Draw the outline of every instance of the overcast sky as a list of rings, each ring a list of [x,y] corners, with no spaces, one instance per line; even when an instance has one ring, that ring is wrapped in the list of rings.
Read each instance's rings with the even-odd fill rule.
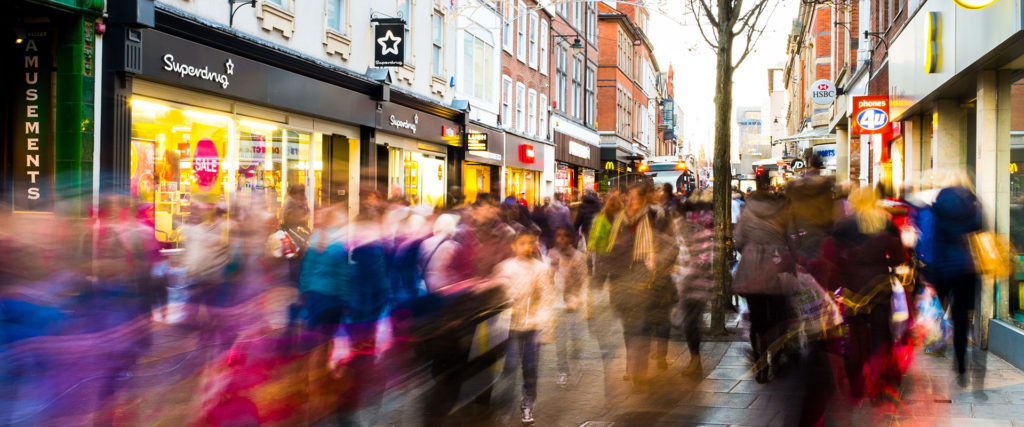
[[[675,72],[675,102],[681,106],[683,113],[683,137],[702,144],[710,159],[713,143],[715,79],[716,55],[702,38],[695,25],[693,17],[687,11],[687,0],[647,0],[651,21],[648,35],[655,48],[655,56],[662,71],[667,71],[671,63]],[[733,86],[734,108],[742,106],[761,106],[767,102],[768,95],[767,68],[784,64],[786,57],[786,41],[799,8],[799,0],[768,0],[771,16],[766,21],[766,30],[756,45],[756,49],[741,65],[735,74]]]

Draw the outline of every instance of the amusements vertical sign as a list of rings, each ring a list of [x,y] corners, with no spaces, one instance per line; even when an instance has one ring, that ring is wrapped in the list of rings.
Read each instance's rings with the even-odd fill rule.
[[[15,211],[52,211],[54,196],[54,159],[51,111],[52,99],[51,92],[52,54],[49,31],[43,29],[36,29],[28,32],[19,45],[20,63],[23,67],[16,81],[13,143],[14,147],[13,206]]]

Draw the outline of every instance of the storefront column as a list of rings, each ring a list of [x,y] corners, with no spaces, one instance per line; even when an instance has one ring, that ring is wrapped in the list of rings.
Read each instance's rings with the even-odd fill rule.
[[[850,181],[850,154],[849,133],[848,129],[836,127],[836,184],[842,184]]]
[[[920,190],[924,180],[922,176],[922,139],[921,120],[920,116],[914,116],[907,119],[902,122],[904,138],[904,185],[909,188]]]
[[[1010,76],[990,69],[979,74],[977,85],[977,117],[976,188],[978,197],[983,206],[983,215],[986,228],[993,229],[1000,234],[1009,235],[1009,174],[1005,172],[1009,169],[1010,143]],[[993,318],[993,283],[986,278],[983,282],[981,300],[981,319]],[[999,319],[1005,319],[1009,317],[1008,297],[1008,285],[1000,286],[1000,296]],[[982,337],[987,337],[987,322],[978,322],[983,330]]]
[[[966,165],[964,153],[962,116],[963,112],[957,99],[941,99],[936,102],[937,121],[935,125],[936,138],[932,146],[935,171],[934,176],[938,178],[965,171]]]

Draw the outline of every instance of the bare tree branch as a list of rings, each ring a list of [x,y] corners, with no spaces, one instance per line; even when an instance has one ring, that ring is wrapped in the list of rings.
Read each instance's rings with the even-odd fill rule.
[[[705,0],[695,0],[698,1],[706,16],[708,20],[713,28],[719,28],[720,23],[714,14]],[[728,0],[718,0],[721,1],[730,1]],[[698,17],[698,24],[699,22],[699,14]]]
[[[702,24],[702,14],[701,9],[698,9],[697,2],[701,0],[688,0],[687,4],[690,11],[694,16],[697,27],[704,41],[713,49],[718,49],[717,40],[717,32],[712,32],[716,41],[712,41],[703,27],[708,24]]]
[[[745,47],[743,53],[734,65],[734,67],[738,67],[747,57],[751,53],[767,27],[760,21],[764,11],[767,7],[768,0],[761,0],[759,7],[760,11],[746,24],[747,31]],[[777,1],[773,6],[765,21],[770,21],[773,14],[777,7]]]

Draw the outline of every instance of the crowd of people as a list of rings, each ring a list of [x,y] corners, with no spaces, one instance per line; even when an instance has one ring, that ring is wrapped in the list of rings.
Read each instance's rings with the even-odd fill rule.
[[[571,201],[561,193],[532,207],[520,199],[479,192],[469,204],[455,190],[447,208],[412,206],[401,198],[363,190],[358,208],[326,206],[312,210],[301,185],[288,190],[280,210],[260,198],[193,204],[177,250],[157,240],[149,212],[116,196],[105,197],[92,215],[4,216],[0,231],[4,255],[0,264],[0,424],[48,423],[80,418],[103,424],[179,419],[202,424],[254,425],[266,422],[316,423],[330,417],[347,424],[422,368],[435,386],[422,403],[423,421],[439,424],[460,403],[460,373],[473,357],[505,360],[505,378],[520,377],[522,422],[532,422],[538,387],[540,347],[553,342],[558,386],[568,386],[587,344],[596,341],[604,367],[607,394],[619,377],[640,394],[669,373],[669,342],[683,336],[690,354],[676,376],[702,379],[701,349],[706,313],[716,299],[749,321],[751,375],[766,383],[800,359],[818,373],[808,383],[801,423],[821,425],[830,402],[845,383],[852,398],[886,399],[907,367],[901,352],[921,342],[913,327],[893,328],[899,314],[915,310],[915,296],[930,287],[951,308],[956,372],[964,375],[968,317],[978,280],[966,238],[982,228],[979,203],[965,184],[883,200],[875,189],[837,187],[831,178],[812,168],[783,187],[774,187],[767,176],[759,176],[754,192],[733,195],[730,242],[716,242],[713,201],[709,190],[683,196],[670,184],[657,188],[648,182],[583,194]],[[507,312],[508,337],[504,346],[488,345],[474,325],[500,316]],[[732,271],[731,286],[715,287],[715,255],[724,257]],[[615,372],[612,363],[621,347],[625,349],[626,372]],[[186,399],[179,405],[153,403],[153,398]]]

